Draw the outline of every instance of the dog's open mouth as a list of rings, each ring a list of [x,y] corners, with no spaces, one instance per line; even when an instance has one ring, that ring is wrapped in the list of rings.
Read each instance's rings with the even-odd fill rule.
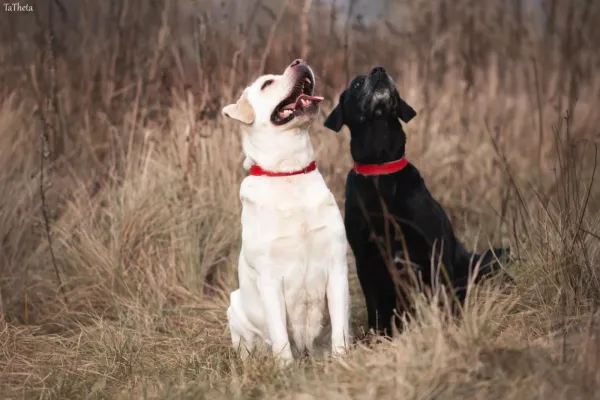
[[[311,78],[307,73],[298,79],[290,95],[279,104],[274,110],[271,116],[271,122],[276,125],[282,125],[287,123],[294,118],[314,111],[317,109],[318,105],[324,98],[319,96],[313,96],[314,84]]]

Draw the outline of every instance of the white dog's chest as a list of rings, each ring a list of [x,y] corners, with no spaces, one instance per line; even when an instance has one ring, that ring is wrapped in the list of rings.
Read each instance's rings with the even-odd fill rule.
[[[299,176],[280,178],[250,177],[243,180],[240,192],[240,197],[243,205],[242,214],[242,234],[244,245],[256,246],[265,252],[265,245],[273,250],[277,247],[284,247],[288,251],[292,251],[296,247],[298,251],[316,251],[321,244],[338,239],[340,234],[344,234],[343,221],[333,196],[326,186],[319,173]]]
[[[242,215],[242,235],[244,254],[250,265],[259,268],[258,274],[267,274],[281,277],[290,290],[306,288],[311,286],[315,289],[326,284],[331,257],[339,251],[340,246],[345,246],[345,233],[342,218],[333,196],[326,186],[319,173],[287,178],[273,178],[255,177],[245,178],[239,194],[243,204]],[[322,292],[314,295],[321,296]]]

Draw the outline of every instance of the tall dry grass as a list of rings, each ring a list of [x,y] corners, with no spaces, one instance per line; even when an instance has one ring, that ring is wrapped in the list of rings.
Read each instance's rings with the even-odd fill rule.
[[[543,17],[525,1],[415,0],[386,4],[386,17],[376,21],[359,17],[359,1],[340,11],[325,2],[145,1],[97,2],[34,2],[35,14],[0,13],[0,247],[0,392],[3,398],[393,398],[404,399],[597,398],[600,385],[596,312],[600,291],[597,268],[600,254],[598,186],[595,181],[600,89],[598,52],[600,8],[595,1],[550,0],[542,2]],[[244,175],[237,128],[218,114],[259,71],[276,72],[302,54],[317,74],[317,91],[327,97],[322,113],[329,111],[351,76],[382,64],[399,83],[402,95],[420,114],[407,126],[408,156],[422,172],[430,189],[450,214],[459,234],[470,248],[511,244],[517,288],[507,293],[491,285],[474,290],[462,317],[453,321],[427,299],[420,299],[417,316],[397,340],[369,349],[359,345],[341,362],[310,361],[281,372],[267,359],[254,360],[244,368],[230,348],[224,313],[228,293],[236,284],[235,266],[240,246],[238,186]],[[311,131],[320,169],[342,206],[345,175],[350,165],[347,131],[336,134],[323,129],[321,116]],[[356,277],[352,274],[353,326],[359,336],[366,315]],[[48,47],[48,5],[52,4],[54,43]]]

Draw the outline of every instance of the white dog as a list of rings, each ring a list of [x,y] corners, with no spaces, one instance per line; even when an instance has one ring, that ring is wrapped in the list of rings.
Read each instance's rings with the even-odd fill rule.
[[[331,352],[335,356],[344,354],[349,343],[349,295],[345,227],[335,200],[314,163],[314,154],[307,129],[316,117],[322,97],[313,96],[315,81],[313,71],[301,60],[296,60],[280,75],[264,75],[244,90],[238,101],[223,108],[222,114],[239,122],[243,133],[244,166],[250,173],[242,182],[240,190],[242,205],[242,245],[238,268],[240,288],[231,293],[227,314],[233,346],[241,351],[241,356],[244,360],[257,345],[266,344],[284,365],[293,360],[293,350],[300,353],[308,352],[312,354],[328,350],[321,345],[331,329]],[[330,325],[324,328],[326,307],[330,317]]]

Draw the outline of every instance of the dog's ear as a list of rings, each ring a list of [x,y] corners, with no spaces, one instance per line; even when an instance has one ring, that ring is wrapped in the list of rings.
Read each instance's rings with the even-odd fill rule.
[[[245,89],[244,91],[236,103],[225,106],[222,110],[222,114],[226,117],[231,118],[245,124],[252,124],[255,119],[255,113],[247,97],[247,92]]]
[[[345,99],[346,91],[344,91],[339,97],[338,103],[326,119],[324,123],[325,127],[334,131],[339,132],[344,124],[343,108],[343,104]]]
[[[397,113],[398,117],[405,123],[407,123],[411,120],[417,115],[416,111],[401,98],[399,98]]]

